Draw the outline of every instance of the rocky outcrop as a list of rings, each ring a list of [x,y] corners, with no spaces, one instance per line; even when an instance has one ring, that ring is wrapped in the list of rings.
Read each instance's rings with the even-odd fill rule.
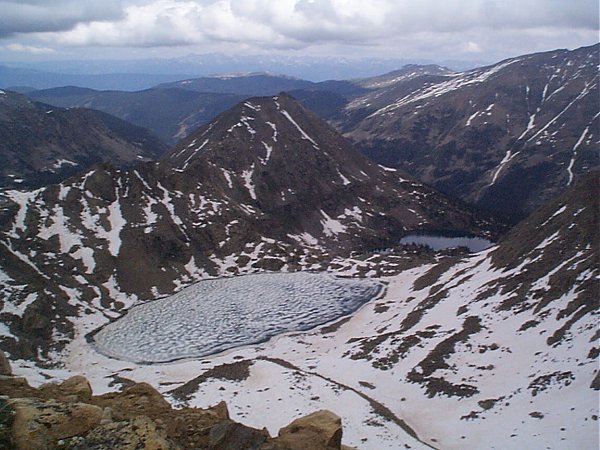
[[[1,376],[0,383],[3,410],[0,425],[0,448],[14,448],[18,450],[48,450],[57,448],[74,450],[95,449],[115,449],[132,450],[137,449],[160,450],[202,449],[219,450],[231,449],[242,450],[321,450],[349,449],[341,445],[342,433],[341,419],[330,411],[319,411],[295,421],[280,430],[277,437],[272,438],[266,429],[260,430],[251,428],[231,420],[225,402],[206,409],[193,408],[173,409],[160,393],[147,383],[134,383],[122,391],[94,397],[87,378],[75,376],[59,384],[45,384],[37,388],[31,387],[23,377]]]
[[[341,418],[329,411],[325,410],[321,410],[304,417],[295,420],[289,425],[283,428],[279,431],[279,435],[276,442],[286,448],[289,447],[300,450],[311,450],[316,448],[339,449],[341,445],[342,431]]]
[[[0,375],[12,375],[12,371],[9,360],[8,359],[4,353],[0,349]]]
[[[13,441],[15,448],[23,450],[42,450],[55,448],[59,441],[84,434],[99,425],[103,416],[103,411],[100,407],[85,403],[70,403],[53,400],[44,401],[28,398],[17,398],[9,401],[8,405],[14,409],[15,415],[12,430]]]

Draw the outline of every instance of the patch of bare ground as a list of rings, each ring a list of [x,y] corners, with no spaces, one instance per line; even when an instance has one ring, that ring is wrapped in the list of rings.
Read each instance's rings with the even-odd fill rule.
[[[351,318],[352,317],[346,317],[331,324],[323,327],[320,330],[321,334],[327,334],[336,332],[341,326],[348,322]]]
[[[439,279],[443,273],[444,273],[451,267],[461,260],[457,257],[445,257],[422,276],[416,279],[413,283],[413,289],[419,291],[417,290],[422,290],[435,284]]]
[[[179,401],[186,402],[190,400],[193,395],[198,389],[200,385],[210,379],[214,379],[236,381],[242,381],[247,379],[250,375],[249,368],[253,365],[254,361],[250,360],[243,360],[232,363],[219,365],[208,370],[201,375],[191,380],[179,387],[168,392],[174,398]]]
[[[383,313],[389,310],[390,308],[390,306],[388,304],[384,303],[378,303],[374,305],[374,312],[378,314]]]
[[[537,394],[546,390],[553,384],[561,384],[564,386],[570,385],[575,378],[571,371],[559,372],[558,371],[553,373],[540,376],[536,378],[530,383],[528,387],[531,391],[531,396],[536,396]]]
[[[422,342],[422,340],[431,338],[436,335],[439,325],[431,325],[425,330],[420,331],[415,334],[407,336],[402,336],[403,330],[384,333],[378,336],[365,338],[352,338],[347,343],[360,342],[360,349],[353,353],[348,352],[343,355],[348,356],[352,359],[357,360],[364,359],[372,362],[373,367],[382,370],[386,370],[390,369],[403,358],[408,354],[410,350]],[[391,339],[391,345],[396,346],[381,357],[377,357],[379,345]]]
[[[441,342],[407,375],[407,379],[411,382],[422,384],[425,387],[427,395],[431,398],[439,394],[450,396],[469,397],[478,392],[477,387],[466,384],[454,384],[441,377],[431,376],[438,370],[451,368],[445,361],[449,356],[454,353],[456,344],[462,342],[466,342],[469,338],[469,336],[478,332],[482,329],[480,317],[475,316],[469,316],[464,320],[462,330],[452,335]]]

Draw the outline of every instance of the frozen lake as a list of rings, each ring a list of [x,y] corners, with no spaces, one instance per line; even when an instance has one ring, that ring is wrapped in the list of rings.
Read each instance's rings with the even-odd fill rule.
[[[491,241],[482,237],[454,236],[432,235],[424,234],[415,234],[411,235],[407,235],[400,240],[400,244],[411,244],[424,245],[429,247],[436,251],[444,249],[460,247],[467,247],[470,252],[478,252],[486,249],[495,244]]]
[[[261,342],[282,333],[310,329],[355,311],[359,306],[383,293],[384,285],[377,280],[341,278],[328,273],[267,273],[202,281],[173,295],[132,308],[126,315],[102,328],[94,337],[95,346],[98,351],[108,356],[135,362],[155,363],[206,356],[236,347]]]

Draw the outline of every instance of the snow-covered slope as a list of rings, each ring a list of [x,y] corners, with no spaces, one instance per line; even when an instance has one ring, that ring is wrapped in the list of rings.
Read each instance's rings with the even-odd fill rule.
[[[339,128],[364,152],[380,163],[403,169],[425,182],[468,201],[509,214],[529,213],[571,185],[577,177],[598,165],[600,114],[598,87],[599,44],[571,51],[561,50],[512,58],[491,66],[459,73],[441,74],[436,77],[426,74],[408,79],[402,77],[353,100],[346,106],[345,119],[340,119]]]
[[[395,244],[405,232],[421,229],[455,229],[486,234],[494,226],[460,203],[452,200],[423,185],[375,165],[357,152],[337,133],[286,95],[244,101],[172,149],[159,163],[150,163],[131,170],[121,170],[105,165],[55,186],[29,192],[8,191],[3,194],[0,215],[0,268],[6,277],[4,348],[15,358],[49,358],[49,349],[59,349],[73,337],[75,317],[93,316],[103,320],[120,315],[126,306],[172,293],[202,278],[266,271],[289,271],[326,268],[335,257]]]
[[[30,369],[25,361],[18,362],[17,372],[32,377],[36,372],[39,382],[83,372],[99,394],[128,379],[149,382],[168,395],[174,403],[206,406],[226,399],[234,419],[251,426],[267,426],[272,433],[295,417],[324,407],[335,411],[343,418],[345,443],[360,449],[434,448],[461,449],[551,448],[555,449],[598,448],[598,371],[597,294],[600,287],[599,242],[599,174],[592,173],[518,226],[497,246],[469,257],[445,257],[382,279],[387,284],[386,293],[350,316],[306,332],[292,332],[257,345],[240,348],[200,360],[189,360],[166,364],[143,365],[109,358],[94,352],[81,334],[56,358],[64,364],[63,371]],[[394,255],[381,253],[379,263],[384,267]]]

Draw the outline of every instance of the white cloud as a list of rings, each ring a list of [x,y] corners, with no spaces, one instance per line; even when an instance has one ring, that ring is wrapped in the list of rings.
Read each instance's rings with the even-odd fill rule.
[[[571,45],[570,41],[590,43],[598,39],[598,0],[580,0],[569,2],[562,0],[438,0],[212,0],[133,0],[93,2],[58,0],[62,11],[68,5],[75,8],[70,14],[51,11],[44,1],[25,1],[22,12],[32,12],[30,23],[12,26],[12,32],[51,31],[51,24],[42,24],[41,11],[49,12],[48,23],[55,15],[64,26],[55,25],[55,31],[37,35],[47,41],[69,46],[106,46],[139,47],[194,46],[207,50],[226,45],[232,50],[260,51],[328,47],[347,48],[362,47],[361,53],[385,53],[391,51],[410,56],[417,52],[439,53],[443,50],[456,54],[466,54],[498,52],[516,37],[518,44],[513,53],[527,45],[533,50]],[[0,8],[11,4],[13,9],[22,3],[0,1]],[[559,36],[568,40],[567,44],[556,44]]]
[[[18,43],[6,44],[3,48],[12,52],[26,53],[37,54],[50,54],[55,53],[55,50],[47,47],[43,47],[27,45],[22,44]]]

